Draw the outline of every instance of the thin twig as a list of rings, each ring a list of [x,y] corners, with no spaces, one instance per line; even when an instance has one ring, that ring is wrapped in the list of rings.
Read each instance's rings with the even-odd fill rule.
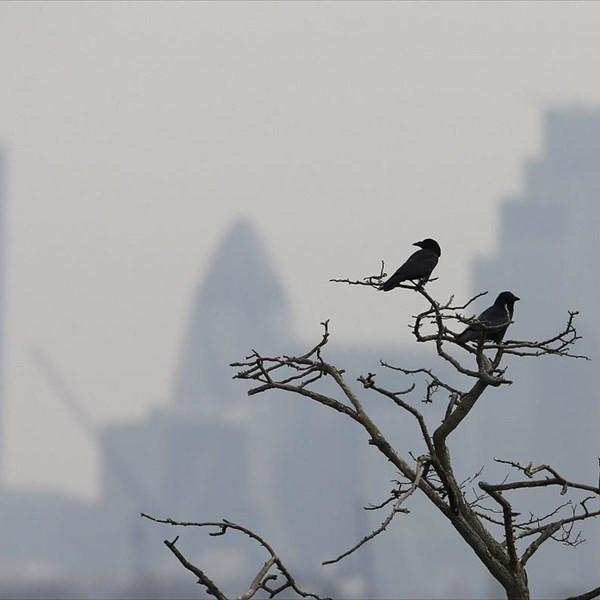
[[[418,461],[415,478],[410,488],[405,492],[398,496],[391,512],[378,528],[363,538],[356,544],[352,548],[333,559],[324,561],[321,565],[328,565],[336,563],[353,553],[369,541],[374,538],[385,530],[394,517],[399,512],[408,512],[401,508],[402,503],[412,494],[415,492],[419,485],[423,471],[424,464],[430,457],[421,457]]]

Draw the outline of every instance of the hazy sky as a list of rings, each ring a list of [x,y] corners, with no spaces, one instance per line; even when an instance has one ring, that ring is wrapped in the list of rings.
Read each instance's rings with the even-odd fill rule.
[[[306,339],[319,333],[319,321],[330,316],[337,339],[407,343],[403,322],[414,306],[408,299],[374,294],[328,283],[333,276],[374,274],[383,258],[394,268],[412,251],[410,243],[427,236],[438,238],[444,250],[433,289],[441,296],[468,293],[470,260],[494,250],[498,201],[519,191],[523,162],[539,151],[543,107],[567,104],[600,105],[600,3],[225,2],[221,3],[1,2],[0,11],[0,142],[5,152],[8,246],[8,361],[4,366],[6,477],[9,485],[44,485],[90,495],[94,491],[95,453],[31,359],[32,344],[47,350],[96,419],[103,422],[142,415],[149,406],[168,402],[192,293],[207,267],[211,253],[233,219],[245,215],[256,225],[289,292],[296,332]]]

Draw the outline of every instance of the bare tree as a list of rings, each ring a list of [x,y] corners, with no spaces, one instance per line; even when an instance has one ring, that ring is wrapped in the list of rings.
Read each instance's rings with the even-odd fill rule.
[[[502,482],[490,483],[480,479],[481,471],[463,482],[457,478],[447,441],[457,431],[487,388],[505,386],[511,383],[501,365],[504,356],[511,355],[524,359],[549,355],[585,359],[571,350],[579,338],[574,322],[577,312],[570,312],[563,330],[542,341],[508,340],[497,344],[486,341],[483,335],[474,346],[459,343],[454,329],[477,321],[462,314],[480,294],[460,306],[451,298],[444,304],[435,300],[421,284],[399,286],[422,296],[428,307],[413,318],[412,333],[417,342],[432,344],[441,360],[449,364],[465,380],[464,389],[459,389],[427,368],[407,369],[381,361],[381,366],[404,378],[423,377],[426,381],[424,402],[433,402],[436,391],[444,391],[448,399],[441,424],[432,429],[419,409],[407,399],[415,389],[414,382],[399,392],[379,386],[374,372],[358,377],[358,391],[346,380],[344,370],[326,361],[324,351],[330,336],[328,321],[324,322],[322,338],[309,351],[299,356],[265,356],[254,350],[244,361],[231,363],[237,369],[236,378],[251,382],[250,396],[273,390],[282,390],[317,403],[350,419],[367,432],[369,441],[399,471],[398,481],[388,498],[366,510],[389,510],[380,526],[342,554],[322,563],[326,565],[340,561],[383,532],[396,515],[409,512],[403,504],[418,491],[440,511],[504,589],[509,600],[528,600],[527,563],[542,545],[551,540],[574,547],[583,541],[575,526],[600,514],[600,486],[571,481],[546,464],[536,465],[500,458],[494,460],[510,469]],[[210,535],[222,535],[231,530],[248,535],[265,549],[268,558],[240,598],[248,600],[263,589],[271,598],[290,588],[303,597],[320,597],[301,590],[280,558],[265,540],[245,527],[229,522],[183,522],[142,515],[160,523],[216,529]],[[392,446],[363,406],[360,390],[387,398],[415,422],[423,442],[423,452],[420,456],[403,455]],[[523,490],[541,493],[552,487],[559,488],[566,501],[544,514],[529,513],[525,518],[513,508],[514,499]],[[164,542],[185,568],[194,573],[209,594],[223,600],[226,596],[202,570],[188,562],[176,547],[176,539]],[[383,263],[380,274],[360,280],[336,279],[331,281],[378,288],[385,275]],[[325,380],[331,380],[338,391],[334,394],[321,392],[318,385]],[[470,366],[456,358],[453,351],[459,347],[468,354]],[[580,600],[600,596],[600,587],[575,597]],[[567,494],[586,494],[571,499]]]

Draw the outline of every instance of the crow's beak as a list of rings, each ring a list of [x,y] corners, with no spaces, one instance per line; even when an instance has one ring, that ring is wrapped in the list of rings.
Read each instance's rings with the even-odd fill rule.
[[[421,247],[422,242],[420,241],[418,242],[416,242],[411,245],[415,246]]]
[[[515,301],[519,301],[520,299],[520,298],[515,296]]]

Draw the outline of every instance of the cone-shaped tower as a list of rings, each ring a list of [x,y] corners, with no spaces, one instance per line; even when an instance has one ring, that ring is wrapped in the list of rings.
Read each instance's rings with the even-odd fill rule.
[[[223,409],[235,399],[240,397],[240,389],[230,381],[233,373],[228,363],[246,356],[252,347],[265,353],[281,347],[281,342],[287,338],[288,311],[283,290],[273,271],[264,248],[252,226],[246,221],[238,221],[225,236],[212,259],[208,274],[202,281],[195,295],[176,382],[175,396],[178,406],[212,411]]]

